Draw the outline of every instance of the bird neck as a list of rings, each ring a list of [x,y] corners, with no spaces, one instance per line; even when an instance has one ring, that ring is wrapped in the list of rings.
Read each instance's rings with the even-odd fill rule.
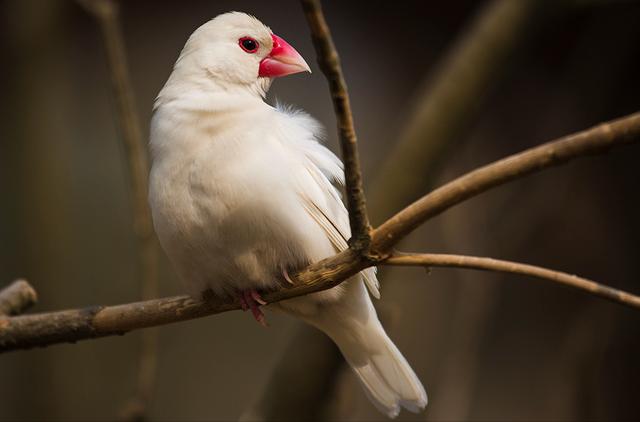
[[[174,70],[156,99],[154,109],[164,104],[186,98],[198,97],[201,101],[209,97],[219,103],[224,97],[228,97],[232,102],[239,100],[263,102],[272,82],[270,78],[259,77],[251,83],[246,84],[228,81],[218,75],[213,74],[211,70],[190,66],[182,66],[177,63]]]
[[[153,162],[160,160],[179,160],[182,155],[196,153],[202,148],[207,148],[211,139],[219,136],[230,128],[249,122],[260,120],[273,111],[273,107],[265,102],[263,96],[271,81],[267,80],[259,86],[250,87],[228,84],[223,84],[209,78],[196,75],[185,75],[174,72],[156,98],[154,106],[154,114],[151,127],[151,154]],[[179,127],[181,131],[175,131]]]

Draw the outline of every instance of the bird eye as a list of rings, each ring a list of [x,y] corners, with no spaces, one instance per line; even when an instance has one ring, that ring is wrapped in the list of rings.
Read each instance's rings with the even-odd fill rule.
[[[244,37],[239,39],[239,44],[240,46],[245,52],[250,53],[254,53],[258,50],[259,46],[258,42],[252,38],[248,37]]]

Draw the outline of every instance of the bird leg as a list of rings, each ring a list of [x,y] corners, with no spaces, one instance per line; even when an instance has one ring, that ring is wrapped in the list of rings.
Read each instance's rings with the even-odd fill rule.
[[[265,316],[261,309],[260,310],[260,305],[265,305],[268,303],[262,299],[260,295],[256,290],[252,289],[248,289],[240,292],[239,299],[240,304],[243,311],[251,310],[253,316],[258,323],[265,327],[268,327]]]

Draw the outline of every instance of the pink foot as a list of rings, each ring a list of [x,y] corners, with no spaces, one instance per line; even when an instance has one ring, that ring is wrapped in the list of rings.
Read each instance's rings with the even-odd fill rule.
[[[250,309],[256,321],[265,327],[268,327],[264,314],[260,309],[260,305],[265,305],[268,303],[262,299],[260,295],[257,291],[253,289],[248,289],[250,290],[240,291],[239,301],[243,311],[246,311]]]

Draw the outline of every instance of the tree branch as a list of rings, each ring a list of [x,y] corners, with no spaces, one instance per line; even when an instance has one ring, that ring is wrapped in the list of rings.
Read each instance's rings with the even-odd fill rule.
[[[515,262],[490,258],[460,255],[444,254],[415,254],[395,253],[390,257],[382,262],[383,265],[406,266],[437,267],[464,268],[507,273],[526,275],[554,282],[593,294],[615,302],[623,304],[640,309],[640,296],[609,287],[590,280],[573,275],[536,266]]]
[[[312,265],[295,275],[298,285],[273,292],[264,293],[263,298],[270,303],[331,288],[365,268],[383,262],[394,245],[411,231],[428,219],[459,203],[491,188],[523,176],[580,156],[603,152],[612,147],[638,141],[640,137],[640,112],[543,145],[483,167],[444,185],[398,213],[371,234],[371,245],[377,256],[363,256],[360,239],[348,249],[332,257]],[[114,306],[89,308],[13,317],[0,316],[0,351],[5,351],[126,333],[132,330],[186,320],[241,308],[237,302],[230,303],[210,295],[206,300],[198,301],[185,296],[151,300]],[[322,64],[332,89],[346,163],[348,195],[351,223],[354,234],[369,234],[356,147],[356,142],[344,80],[340,71],[338,59],[318,2],[314,0],[302,0]],[[114,32],[113,17],[108,14],[102,29],[112,35],[104,37],[110,42],[120,33]],[[121,70],[114,69],[114,86],[124,89]],[[124,52],[111,44],[107,50],[122,56],[115,63],[124,64]],[[79,0],[96,8],[112,2],[104,0],[94,3],[84,0]],[[133,104],[124,100],[120,107],[121,111]],[[620,294],[607,294],[610,299],[619,299]]]
[[[563,163],[581,156],[600,153],[614,147],[640,141],[640,112],[560,139],[509,157],[466,174],[429,194],[400,212],[373,231],[372,246],[377,246],[378,256],[364,257],[357,251],[348,249],[332,257],[311,265],[294,276],[299,285],[264,294],[263,298],[270,303],[331,288],[367,267],[388,259],[388,250],[412,230],[431,217],[463,201],[499,185],[542,169]],[[195,301],[186,296],[180,296],[106,307],[97,307],[14,317],[0,317],[0,352],[126,333],[131,330],[172,323],[228,311],[241,308],[238,302],[224,302],[222,298],[208,297],[206,301]]]
[[[562,2],[541,2],[537,0],[490,0],[477,14],[424,80],[417,85],[417,93],[402,126],[402,131],[367,185],[367,206],[371,223],[375,224],[392,215],[399,209],[422,195],[434,182],[434,176],[447,158],[464,139],[463,133],[480,109],[492,85],[511,69],[505,65],[506,59],[513,57],[529,37],[543,29],[544,25],[539,25],[548,10],[555,11]],[[244,420],[272,420],[293,419],[292,415],[298,415],[298,419],[310,420],[316,418],[326,404],[330,389],[326,380],[338,379],[336,374],[342,367],[343,358],[330,339],[308,325],[300,325],[272,372],[257,402],[246,411]],[[295,398],[282,392],[289,390],[292,382],[300,383],[298,373],[292,369],[291,353],[297,353],[296,367],[311,366],[315,368],[310,380],[298,389]]]
[[[241,309],[239,301],[227,302],[208,293],[203,300],[195,300],[188,296],[178,296],[144,301],[112,306],[96,306],[84,308],[13,317],[0,316],[0,352],[16,350],[115,335],[121,335],[136,329],[168,324],[234,310]],[[296,275],[296,279],[301,285],[263,294],[263,299],[270,303],[330,288],[365,268],[371,264],[365,262],[355,253],[348,249],[340,254],[312,265]]]
[[[389,219],[372,233],[372,251],[383,254],[401,239],[427,220],[458,204],[491,188],[552,166],[559,165],[578,157],[603,153],[614,147],[640,141],[640,112],[601,124],[590,129],[567,136],[521,152],[475,170],[452,181],[424,196]]]
[[[34,288],[25,280],[16,280],[8,286],[1,290],[0,291],[0,315],[16,315],[20,314],[37,302],[37,294]]]
[[[368,217],[361,173],[361,169],[357,147],[357,140],[346,83],[343,76],[339,57],[332,39],[330,31],[323,14],[321,5],[319,0],[302,0],[303,9],[310,28],[313,42],[317,55],[318,63],[329,84],[337,120],[339,136],[342,150],[342,157],[345,168],[345,175],[346,193],[352,237],[349,242],[350,246],[361,251],[367,250],[370,242],[370,234],[371,228]]]
[[[133,220],[134,228],[139,244],[139,265],[141,276],[142,299],[151,299],[158,296],[158,246],[154,236],[151,212],[148,203],[148,183],[149,163],[139,117],[136,108],[133,88],[126,58],[125,46],[120,23],[118,4],[112,0],[78,0],[79,4],[88,12],[94,16],[101,30],[105,49],[124,147],[126,153],[131,181],[131,190],[133,202]],[[158,334],[156,330],[147,330],[143,334],[136,395],[125,411],[127,419],[137,420],[142,418],[152,394],[157,363],[157,352]]]

